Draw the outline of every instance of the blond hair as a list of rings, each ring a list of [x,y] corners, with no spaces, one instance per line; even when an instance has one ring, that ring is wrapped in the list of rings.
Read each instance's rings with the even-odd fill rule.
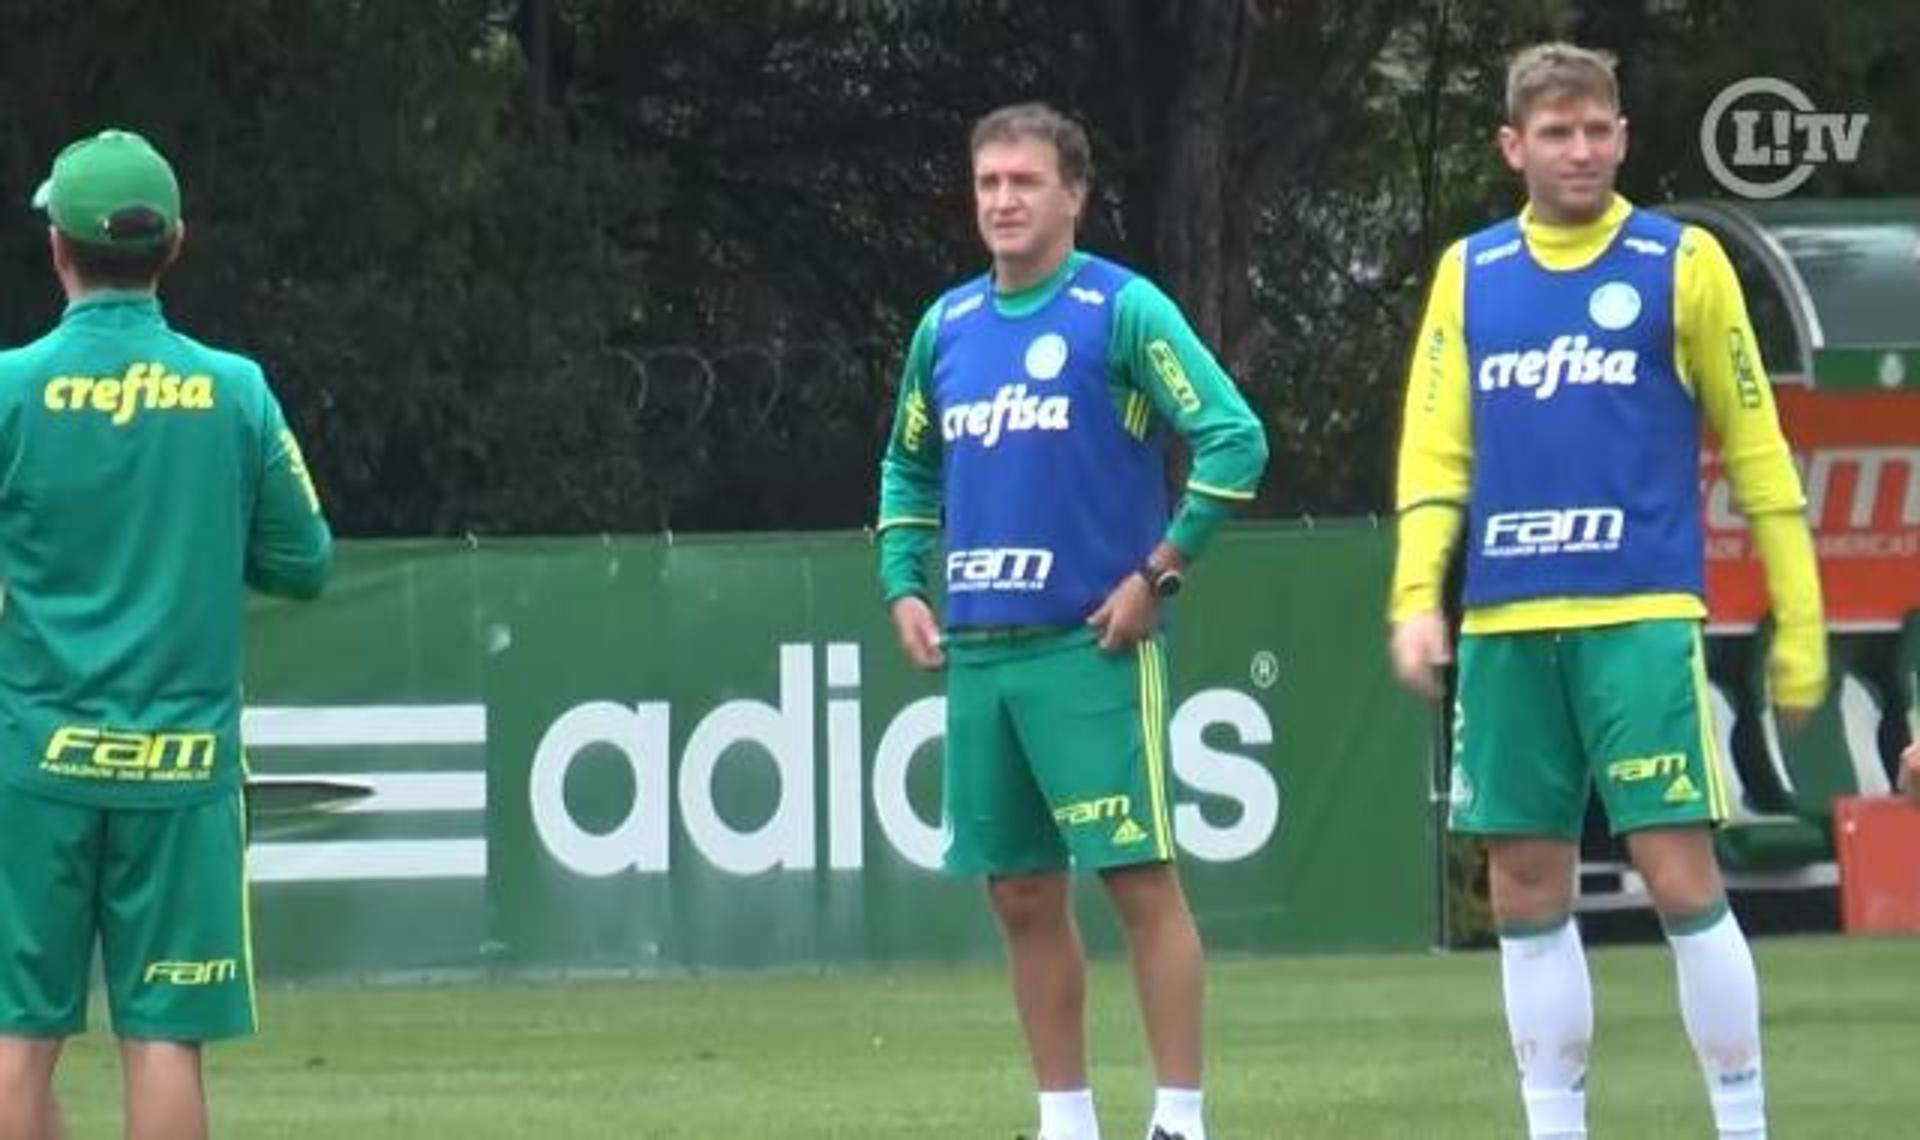
[[[1507,72],[1506,103],[1509,125],[1520,128],[1534,108],[1543,103],[1557,103],[1572,99],[1592,99],[1618,111],[1620,104],[1615,70],[1616,58],[1609,53],[1562,42],[1549,42],[1532,45],[1518,52],[1511,61]]]

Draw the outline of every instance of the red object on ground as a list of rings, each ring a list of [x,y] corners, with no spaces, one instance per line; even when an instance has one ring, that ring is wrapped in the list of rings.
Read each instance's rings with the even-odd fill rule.
[[[1842,927],[1847,933],[1920,933],[1920,806],[1896,796],[1838,797],[1834,802],[1834,842],[1839,866]]]

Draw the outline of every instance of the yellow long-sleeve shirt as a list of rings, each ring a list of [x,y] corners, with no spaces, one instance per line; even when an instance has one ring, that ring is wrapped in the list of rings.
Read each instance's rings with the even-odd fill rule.
[[[1699,227],[1684,228],[1675,271],[1675,360],[1680,377],[1718,441],[1737,505],[1748,518],[1763,565],[1777,629],[1771,670],[1775,701],[1790,708],[1816,705],[1825,692],[1827,665],[1817,565],[1803,511],[1805,499],[1786,443],[1737,279],[1720,243]],[[1390,606],[1392,621],[1440,609],[1443,575],[1460,533],[1472,483],[1473,448],[1468,350],[1464,336],[1465,242],[1461,240],[1443,254],[1432,286],[1410,369],[1398,470],[1399,543]],[[1545,598],[1475,608],[1465,614],[1464,631],[1478,633],[1590,627],[1653,619],[1705,617],[1704,601],[1691,593]],[[1603,254],[1634,207],[1617,195],[1604,215],[1590,224],[1568,227],[1549,226],[1523,212],[1520,222],[1531,255],[1548,270],[1578,271]]]

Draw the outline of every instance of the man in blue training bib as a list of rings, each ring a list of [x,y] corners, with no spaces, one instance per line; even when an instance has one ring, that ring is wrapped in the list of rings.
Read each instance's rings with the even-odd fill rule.
[[[993,268],[943,294],[924,314],[909,348],[881,481],[881,574],[899,639],[913,663],[948,674],[944,808],[950,873],[984,876],[1009,952],[1015,996],[1038,1087],[1043,1140],[1098,1140],[1083,1039],[1084,964],[1067,871],[1074,865],[1100,874],[1125,928],[1159,1092],[1146,1135],[1157,1140],[1205,1140],[1201,1096],[1203,949],[1174,868],[1169,778],[1167,663],[1157,628],[1188,567],[1234,504],[1251,498],[1266,462],[1265,436],[1257,419],[1170,299],[1138,273],[1073,248],[1092,173],[1084,131],[1048,107],[1029,103],[996,111],[977,123],[971,142],[977,222]],[[1186,495],[1170,522],[1165,481],[1167,445],[1179,435],[1194,453]],[[945,634],[928,600],[924,564],[945,529]]]
[[[1727,902],[1710,832],[1729,810],[1706,694],[1700,629],[1705,610],[1699,474],[1702,426],[1721,439],[1731,481],[1764,562],[1777,628],[1769,667],[1773,700],[1790,715],[1817,706],[1827,684],[1818,578],[1801,495],[1733,269],[1712,235],[1634,206],[1613,192],[1627,137],[1610,58],[1562,43],[1524,50],[1508,71],[1508,123],[1498,132],[1506,161],[1526,182],[1526,210],[1455,244],[1443,257],[1432,287],[1408,386],[1399,472],[1399,542],[1391,607],[1393,667],[1410,688],[1437,696],[1434,668],[1451,658],[1439,597],[1450,552],[1466,532],[1465,612],[1454,723],[1451,828],[1486,838],[1508,1018],[1531,1138],[1584,1138],[1592,1002],[1584,954],[1572,910],[1578,840],[1592,786],[1651,893],[1676,959],[1682,1010],[1723,1140],[1762,1140],[1765,1133],[1757,982],[1750,951]]]

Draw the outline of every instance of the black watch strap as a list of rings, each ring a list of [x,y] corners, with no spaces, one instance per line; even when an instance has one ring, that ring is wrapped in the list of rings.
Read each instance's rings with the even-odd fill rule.
[[[1178,593],[1184,580],[1178,570],[1170,568],[1158,568],[1147,562],[1135,570],[1157,598],[1171,597]]]

